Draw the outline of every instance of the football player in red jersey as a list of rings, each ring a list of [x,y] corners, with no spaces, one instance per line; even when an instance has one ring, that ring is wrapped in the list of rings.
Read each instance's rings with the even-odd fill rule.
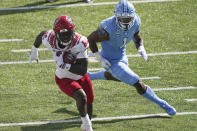
[[[71,97],[75,99],[76,101],[77,108],[81,117],[82,122],[81,129],[84,131],[92,131],[91,119],[93,107],[92,104],[94,99],[94,95],[91,81],[87,73],[88,62],[87,59],[87,53],[86,49],[88,48],[89,44],[87,38],[75,32],[75,26],[71,18],[66,15],[62,15],[57,18],[54,23],[53,30],[43,31],[36,37],[34,44],[31,50],[29,62],[30,61],[31,64],[34,59],[38,62],[39,61],[38,56],[38,50],[39,46],[43,43],[48,49],[52,51],[54,59],[56,62],[57,68],[55,76],[56,83],[62,92]]]

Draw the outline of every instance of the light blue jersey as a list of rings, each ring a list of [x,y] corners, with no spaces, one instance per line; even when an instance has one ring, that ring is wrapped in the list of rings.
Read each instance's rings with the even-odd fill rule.
[[[119,60],[123,59],[126,55],[126,44],[128,44],[133,38],[135,33],[138,32],[139,32],[139,30],[141,22],[139,16],[136,14],[134,22],[134,24],[129,30],[125,31],[120,28],[116,23],[116,17],[114,16],[111,17],[102,21],[100,27],[105,29],[108,33],[110,38],[109,40],[106,40],[101,43],[102,47],[101,53],[103,57],[110,61],[111,63],[112,64],[118,60]]]
[[[126,54],[126,44],[128,44],[132,39],[133,41],[134,35],[135,33],[139,32],[141,22],[139,16],[136,14],[134,22],[134,24],[130,29],[125,31],[118,26],[116,22],[116,17],[114,16],[111,17],[102,21],[100,27],[101,28],[105,29],[105,31],[107,31],[109,35],[110,40],[106,40],[101,43],[102,46],[101,55],[111,63],[111,67],[108,69],[105,70],[109,72],[110,72],[111,75],[117,79],[118,79],[130,85],[132,85],[139,81],[139,76],[130,69],[128,65],[128,60]],[[103,72],[105,71],[101,71],[101,72],[97,74],[96,73],[90,74],[89,72],[89,75],[92,80],[98,78],[96,77],[101,78],[101,76],[103,76]],[[102,77],[102,79],[106,79],[103,77]]]

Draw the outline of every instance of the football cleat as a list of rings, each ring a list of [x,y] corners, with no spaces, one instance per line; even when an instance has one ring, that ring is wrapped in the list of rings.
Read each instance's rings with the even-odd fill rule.
[[[176,113],[176,109],[170,105],[165,101],[164,101],[163,105],[160,106],[165,110],[168,115],[175,115]]]
[[[89,124],[82,124],[81,127],[82,131],[93,131],[92,126]]]

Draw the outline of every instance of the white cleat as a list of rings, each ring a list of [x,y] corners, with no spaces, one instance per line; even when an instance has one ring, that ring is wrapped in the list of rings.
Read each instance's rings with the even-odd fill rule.
[[[166,102],[164,100],[164,103],[161,107],[165,110],[168,115],[175,115],[176,113],[176,109],[170,105]]]
[[[81,127],[82,131],[93,131],[92,126],[88,124],[82,124]]]

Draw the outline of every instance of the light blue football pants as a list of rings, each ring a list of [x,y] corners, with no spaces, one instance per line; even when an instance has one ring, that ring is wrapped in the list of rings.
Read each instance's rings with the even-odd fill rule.
[[[138,83],[139,77],[139,76],[132,71],[128,66],[126,62],[120,62],[122,61],[118,62],[117,63],[112,65],[107,71],[111,73],[113,77],[114,77],[125,83],[133,86],[137,81]],[[141,95],[144,97],[159,105],[160,106],[162,106],[164,102],[164,100],[160,99],[149,86],[146,86],[147,88],[146,92],[143,94]],[[101,79],[102,80],[106,80],[105,75],[104,77],[104,72],[107,70],[100,70],[102,71],[91,73],[90,71],[88,74],[91,80]]]
[[[127,84],[132,85],[136,83],[139,79],[139,76],[132,71],[128,66],[126,62],[121,61],[116,63],[115,63],[107,70],[102,70],[98,72],[92,72],[94,73],[89,72],[88,74],[91,80],[101,79],[102,80],[106,80],[106,78],[104,76],[104,72],[107,71],[114,77],[119,80]]]

